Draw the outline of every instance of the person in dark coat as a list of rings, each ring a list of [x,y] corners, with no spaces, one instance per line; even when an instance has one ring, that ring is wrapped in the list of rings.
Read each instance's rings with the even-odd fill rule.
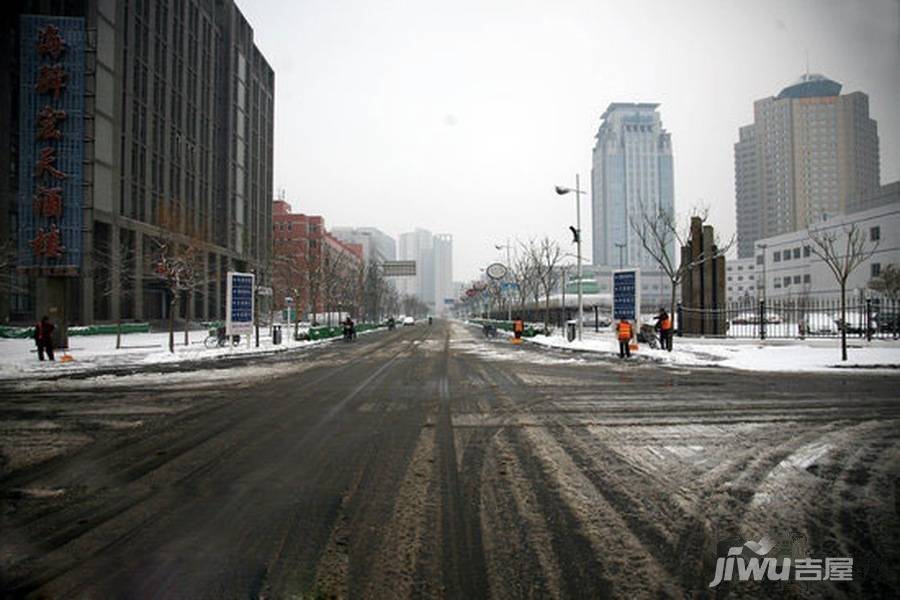
[[[52,334],[55,328],[46,315],[35,325],[35,340],[40,361],[44,361],[44,357],[45,351],[49,361],[54,361]]]
[[[672,338],[673,330],[672,321],[668,314],[664,308],[660,308],[658,315],[656,317],[656,322],[655,327],[659,332],[659,339],[661,347],[666,350],[671,352],[672,348]]]

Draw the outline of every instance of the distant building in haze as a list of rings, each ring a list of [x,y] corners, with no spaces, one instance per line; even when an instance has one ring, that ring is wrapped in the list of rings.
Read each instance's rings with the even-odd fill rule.
[[[868,96],[861,92],[840,95],[842,85],[819,74],[806,74],[796,83],[784,89],[777,95],[754,102],[754,123],[740,128],[739,140],[734,147],[738,256],[744,258],[754,256],[754,244],[757,240],[803,229],[812,221],[857,209],[853,203],[878,191],[880,179],[878,124],[869,117]]]
[[[337,238],[348,243],[359,244],[363,249],[363,257],[366,262],[382,263],[386,261],[396,260],[396,240],[375,227],[333,227],[330,232]]]
[[[416,277],[397,278],[398,288],[401,294],[416,296],[427,305],[432,313],[443,314],[449,305],[445,301],[453,297],[452,270],[452,236],[448,234],[432,235],[429,230],[417,229],[412,232],[401,234],[399,238],[398,251],[398,260],[416,260]]]

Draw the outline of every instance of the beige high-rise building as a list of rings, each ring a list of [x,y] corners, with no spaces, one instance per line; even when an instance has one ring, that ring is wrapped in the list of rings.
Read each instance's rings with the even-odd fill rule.
[[[777,97],[765,98],[754,103],[754,123],[741,128],[738,141],[735,145],[735,179],[738,249],[739,257],[752,257],[756,240],[805,228],[811,220],[844,213],[854,207],[852,203],[873,193],[880,185],[879,144],[876,122],[869,117],[868,96],[861,92],[840,95],[842,85],[819,74],[805,74],[798,82],[782,90]]]

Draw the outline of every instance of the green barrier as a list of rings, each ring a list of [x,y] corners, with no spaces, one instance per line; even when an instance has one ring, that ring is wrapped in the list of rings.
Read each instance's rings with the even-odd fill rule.
[[[479,325],[492,324],[499,330],[513,332],[514,323],[510,321],[506,321],[486,319],[470,319],[470,322]],[[540,329],[536,329],[533,325],[526,325],[523,333],[523,337],[534,337],[542,332]]]
[[[112,335],[117,333],[117,326],[114,324],[105,324],[103,325],[79,326],[68,327],[68,336]],[[35,328],[31,327],[24,328],[20,327],[0,326],[0,338],[17,339],[25,339],[33,337]],[[150,323],[122,323],[121,330],[122,334],[135,333],[150,333]]]

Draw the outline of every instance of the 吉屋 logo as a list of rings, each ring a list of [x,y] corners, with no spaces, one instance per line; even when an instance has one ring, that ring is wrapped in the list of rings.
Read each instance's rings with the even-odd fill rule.
[[[727,556],[717,558],[714,578],[709,587],[715,587],[724,581],[809,581],[850,581],[853,577],[853,557],[828,557],[824,559],[810,558],[770,557],[766,555],[777,545],[765,535],[757,542],[751,540],[742,545],[729,548]],[[746,546],[754,555],[744,558],[743,553]]]

